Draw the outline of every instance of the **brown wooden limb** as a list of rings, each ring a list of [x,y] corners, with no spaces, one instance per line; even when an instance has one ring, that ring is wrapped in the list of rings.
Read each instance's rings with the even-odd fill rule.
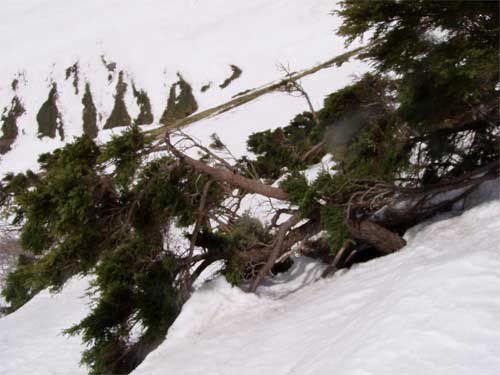
[[[276,260],[282,251],[286,236],[287,232],[300,221],[300,216],[297,212],[285,222],[279,226],[278,232],[276,238],[273,248],[269,256],[265,265],[261,268],[259,273],[255,278],[249,290],[251,292],[255,292],[257,288],[266,275],[270,272]]]
[[[221,253],[217,255],[216,256],[212,255],[203,260],[194,271],[191,276],[190,283],[192,285],[206,268],[216,261],[223,259],[222,253]]]
[[[316,111],[315,110],[313,106],[309,96],[301,84],[294,80],[295,84],[296,90],[299,91],[306,100],[316,126],[319,126],[320,121]]]
[[[212,180],[210,180],[205,183],[199,205],[198,209],[196,222],[191,237],[190,246],[188,250],[187,263],[188,265],[185,270],[183,280],[184,280],[183,287],[183,291],[186,297],[191,287],[191,279],[189,273],[190,265],[192,261],[195,246],[199,231],[205,218],[205,214],[207,199]]]
[[[373,246],[382,254],[389,254],[399,250],[406,245],[406,241],[402,237],[378,224],[367,220],[357,221],[349,220],[349,228],[352,238],[365,242]]]
[[[200,172],[210,176],[217,181],[224,182],[236,187],[243,189],[249,192],[280,200],[288,200],[288,194],[281,189],[270,186],[255,180],[244,177],[226,169],[212,167],[201,161],[192,158],[183,153],[173,146],[170,141],[168,133],[165,138],[166,143],[172,153],[182,161],[189,165]]]
[[[271,228],[275,227],[277,226],[277,222],[283,213],[284,214],[291,214],[294,212],[290,209],[286,209],[282,208],[283,209],[277,209],[271,220],[270,227]]]
[[[353,250],[345,260],[344,263],[344,265],[349,265],[350,263],[353,259],[358,253],[358,250],[354,249],[356,250]]]
[[[325,278],[329,276],[332,276],[340,267],[340,263],[350,245],[352,241],[348,239],[337,253],[332,263],[326,268],[322,274],[322,277]]]
[[[320,122],[316,111],[315,110],[309,95],[303,87],[301,83],[295,78],[289,67],[279,63],[278,67],[286,76],[288,78],[286,81],[285,90],[291,93],[297,92],[306,99],[307,104],[311,113],[313,117],[313,120],[316,126],[319,126]]]
[[[301,161],[305,161],[312,156],[318,153],[324,147],[325,143],[325,141],[323,141],[321,142],[316,144],[301,157]]]
[[[191,239],[190,244],[188,255],[188,263],[192,260],[193,253],[198,234],[205,216],[205,211],[207,200],[209,190],[213,180],[210,180],[205,183],[199,205],[197,215],[197,219],[193,231]]]

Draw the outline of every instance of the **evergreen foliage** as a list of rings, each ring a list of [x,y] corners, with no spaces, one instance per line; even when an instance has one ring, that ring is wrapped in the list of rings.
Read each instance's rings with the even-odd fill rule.
[[[95,300],[90,315],[66,332],[73,334],[81,333],[89,348],[83,355],[82,362],[90,367],[92,374],[127,373],[143,360],[145,355],[163,340],[168,328],[177,315],[183,301],[179,291],[180,257],[168,250],[168,227],[172,221],[182,228],[194,224],[199,203],[199,190],[207,180],[180,165],[172,164],[169,157],[157,159],[144,165],[141,158],[147,143],[137,126],[133,126],[120,136],[115,137],[100,150],[87,134],[53,153],[40,156],[41,172],[7,176],[2,185],[0,198],[5,214],[14,216],[17,223],[22,223],[21,242],[25,251],[34,254],[32,258],[21,256],[16,270],[8,276],[3,294],[13,311],[21,306],[40,290],[48,287],[57,291],[68,278],[78,273],[92,273],[96,275],[92,290]],[[138,340],[132,340],[131,331],[138,324],[144,329]],[[209,202],[219,202],[219,194],[215,188],[208,193]],[[111,173],[107,172],[111,163],[115,168]],[[206,240],[203,246],[212,246]]]
[[[304,168],[305,164],[301,159],[302,155],[316,143],[320,141],[325,127],[315,127],[311,113],[306,112],[296,116],[288,126],[284,127],[252,134],[247,141],[248,150],[258,155],[254,166],[259,176],[272,179],[276,179],[283,173],[285,169],[291,170]],[[312,161],[319,161],[321,154]]]
[[[494,135],[498,130],[498,92],[497,87],[499,74],[498,53],[500,22],[499,3],[495,1],[456,1],[450,2],[428,1],[389,1],[379,2],[346,0],[341,2],[342,9],[338,13],[345,21],[338,32],[352,41],[371,31],[370,44],[363,56],[374,61],[380,72],[394,72],[398,74],[397,85],[397,100],[400,104],[397,114],[400,124],[406,123],[418,137],[429,146],[425,156],[427,166],[423,183],[435,183],[448,170],[452,169],[456,174],[498,158],[498,140]],[[475,163],[459,152],[455,159],[463,159],[458,163],[450,161],[450,155],[457,151],[457,147],[471,132],[473,136],[473,144],[470,148],[474,153]]]
[[[113,175],[115,181],[122,189],[126,190],[131,182],[138,167],[141,160],[140,153],[145,145],[144,137],[137,125],[133,125],[126,130],[121,136],[113,136],[111,140],[104,146],[100,160],[104,162],[112,164],[115,168]]]

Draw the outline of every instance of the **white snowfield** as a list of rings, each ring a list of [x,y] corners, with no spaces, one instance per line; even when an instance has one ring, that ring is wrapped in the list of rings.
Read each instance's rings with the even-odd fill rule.
[[[170,331],[165,342],[134,371],[134,375],[192,374],[217,375],[332,375],[416,375],[429,374],[452,375],[496,375],[500,373],[500,212],[500,201],[493,201],[474,208],[459,216],[424,224],[411,230],[407,235],[408,245],[397,253],[356,266],[327,280],[319,279],[322,265],[300,258],[291,271],[260,288],[258,296],[230,287],[221,277],[202,286],[186,304]],[[88,280],[74,278],[59,295],[50,297],[44,291],[13,315],[0,319],[0,374],[32,375],[83,374],[87,371],[78,365],[81,347],[77,338],[67,339],[59,332],[83,317],[86,311],[86,299],[82,299]]]
[[[0,318],[0,375],[70,375],[85,374],[89,371],[79,365],[80,355],[84,348],[79,337],[70,337],[63,335],[63,330],[68,328],[85,317],[89,310],[88,305],[89,300],[85,294],[90,280],[76,277],[66,283],[63,290],[60,294],[51,294],[46,290],[41,292],[34,298],[13,314]]]
[[[333,0],[254,0],[250,1],[220,0],[203,1],[199,0],[1,0],[0,44],[2,53],[0,68],[0,113],[11,105],[14,95],[19,98],[27,112],[18,119],[19,134],[10,153],[0,157],[0,174],[23,171],[28,168],[36,169],[38,154],[54,150],[82,133],[82,100],[85,84],[89,85],[98,114],[99,140],[104,141],[124,128],[102,129],[112,110],[119,71],[123,71],[128,88],[124,98],[130,117],[135,118],[140,111],[132,92],[132,84],[149,94],[156,127],[165,108],[171,85],[178,80],[177,72],[192,86],[200,111],[229,101],[234,95],[283,78],[285,74],[278,69],[277,64],[288,65],[291,71],[305,70],[345,52],[344,40],[334,34],[340,20],[329,13],[337,6]],[[250,129],[235,121],[227,131],[229,136],[239,131],[243,134],[286,124],[292,116],[307,108],[304,100],[277,93],[272,105],[260,110],[265,117],[247,118],[246,123],[251,122]],[[316,108],[320,108],[324,95],[349,83],[353,73],[362,74],[367,66],[355,60],[304,82],[313,97]],[[46,100],[53,83],[57,84],[58,95],[57,104],[64,124],[65,140],[38,137],[37,113]],[[242,75],[223,90],[219,85],[231,75],[231,63],[242,69]],[[66,69],[78,63],[78,94],[75,90],[73,76],[66,80]],[[317,92],[306,83],[312,81],[321,89]],[[108,70],[105,64],[117,64],[113,73]],[[210,90],[201,93],[201,88],[210,83]],[[16,90],[12,88],[13,79],[18,79]]]

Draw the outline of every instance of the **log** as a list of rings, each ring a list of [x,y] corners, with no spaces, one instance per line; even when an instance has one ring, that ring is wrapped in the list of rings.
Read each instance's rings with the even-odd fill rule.
[[[369,244],[377,249],[381,253],[385,255],[399,250],[406,245],[406,241],[402,237],[378,224],[367,220],[358,221],[350,220],[349,223],[349,230],[351,235],[355,240],[359,240]]]
[[[370,244],[383,254],[389,254],[399,250],[406,245],[406,241],[401,236],[378,224],[367,220],[357,221],[351,221],[349,223],[349,230],[353,238]]]

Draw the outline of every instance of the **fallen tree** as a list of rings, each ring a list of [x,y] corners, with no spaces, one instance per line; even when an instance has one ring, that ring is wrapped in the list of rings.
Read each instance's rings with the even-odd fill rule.
[[[384,2],[374,8],[370,1],[341,1],[344,24],[340,32],[352,40],[368,31],[375,31],[362,54],[375,62],[378,70],[327,96],[323,108],[318,111],[296,75],[289,74],[274,88],[304,97],[310,110],[296,116],[289,125],[250,135],[247,145],[254,158],[236,159],[215,135],[212,149],[180,131],[167,132],[161,139],[145,136],[135,125],[100,148],[86,135],[52,153],[40,156],[40,171],[7,176],[1,184],[0,201],[5,216],[21,227],[20,242],[23,249],[16,270],[8,275],[3,293],[13,312],[45,287],[57,291],[73,274],[94,274],[92,308],[87,317],[66,332],[80,335],[88,346],[81,359],[93,374],[126,374],[133,370],[162,340],[191,293],[195,282],[215,263],[228,282],[255,293],[264,278],[286,268],[295,252],[317,257],[329,263],[325,277],[358,262],[396,252],[406,244],[402,236],[408,228],[450,208],[471,194],[481,183],[499,179],[498,62],[498,2],[439,3],[435,2]],[[244,199],[259,194],[270,209],[267,219],[252,217],[244,208]],[[313,178],[306,178],[305,172],[331,154],[336,164]],[[446,38],[431,38],[435,30],[446,31]]]
[[[32,255],[20,258],[17,269],[7,277],[4,293],[12,312],[45,287],[60,288],[68,278],[79,272],[95,274],[94,292],[101,296],[88,317],[67,332],[81,334],[90,347],[82,359],[96,373],[128,373],[162,341],[169,327],[190,295],[195,282],[211,264],[223,262],[221,273],[232,283],[252,292],[256,292],[263,279],[286,267],[293,253],[309,255],[325,248],[321,258],[329,263],[325,276],[360,261],[396,252],[406,244],[402,236],[407,228],[449,208],[472,192],[483,182],[498,178],[498,156],[493,148],[485,164],[470,169],[444,155],[448,168],[436,167],[439,181],[428,184],[423,175],[432,167],[422,154],[414,156],[428,138],[408,133],[403,137],[390,120],[392,110],[378,94],[388,84],[369,75],[354,85],[339,91],[326,99],[324,108],[314,116],[309,113],[298,115],[287,127],[251,135],[248,146],[257,156],[256,160],[225,158],[219,154],[230,152],[219,140],[216,150],[205,146],[181,131],[170,132],[160,141],[147,140],[135,126],[100,149],[88,136],[41,158],[42,173],[11,175],[4,180],[0,196],[3,209],[22,227],[20,239],[24,253]],[[357,133],[345,137],[344,151],[333,170],[326,170],[309,182],[301,172],[327,154],[332,129],[342,139],[348,113],[363,111]],[[246,214],[241,202],[251,193],[272,201],[268,219],[263,222]],[[183,230],[188,243],[176,247],[172,234]],[[144,331],[138,340],[131,340],[130,332],[139,323]],[[332,118],[341,119],[332,125]]]

